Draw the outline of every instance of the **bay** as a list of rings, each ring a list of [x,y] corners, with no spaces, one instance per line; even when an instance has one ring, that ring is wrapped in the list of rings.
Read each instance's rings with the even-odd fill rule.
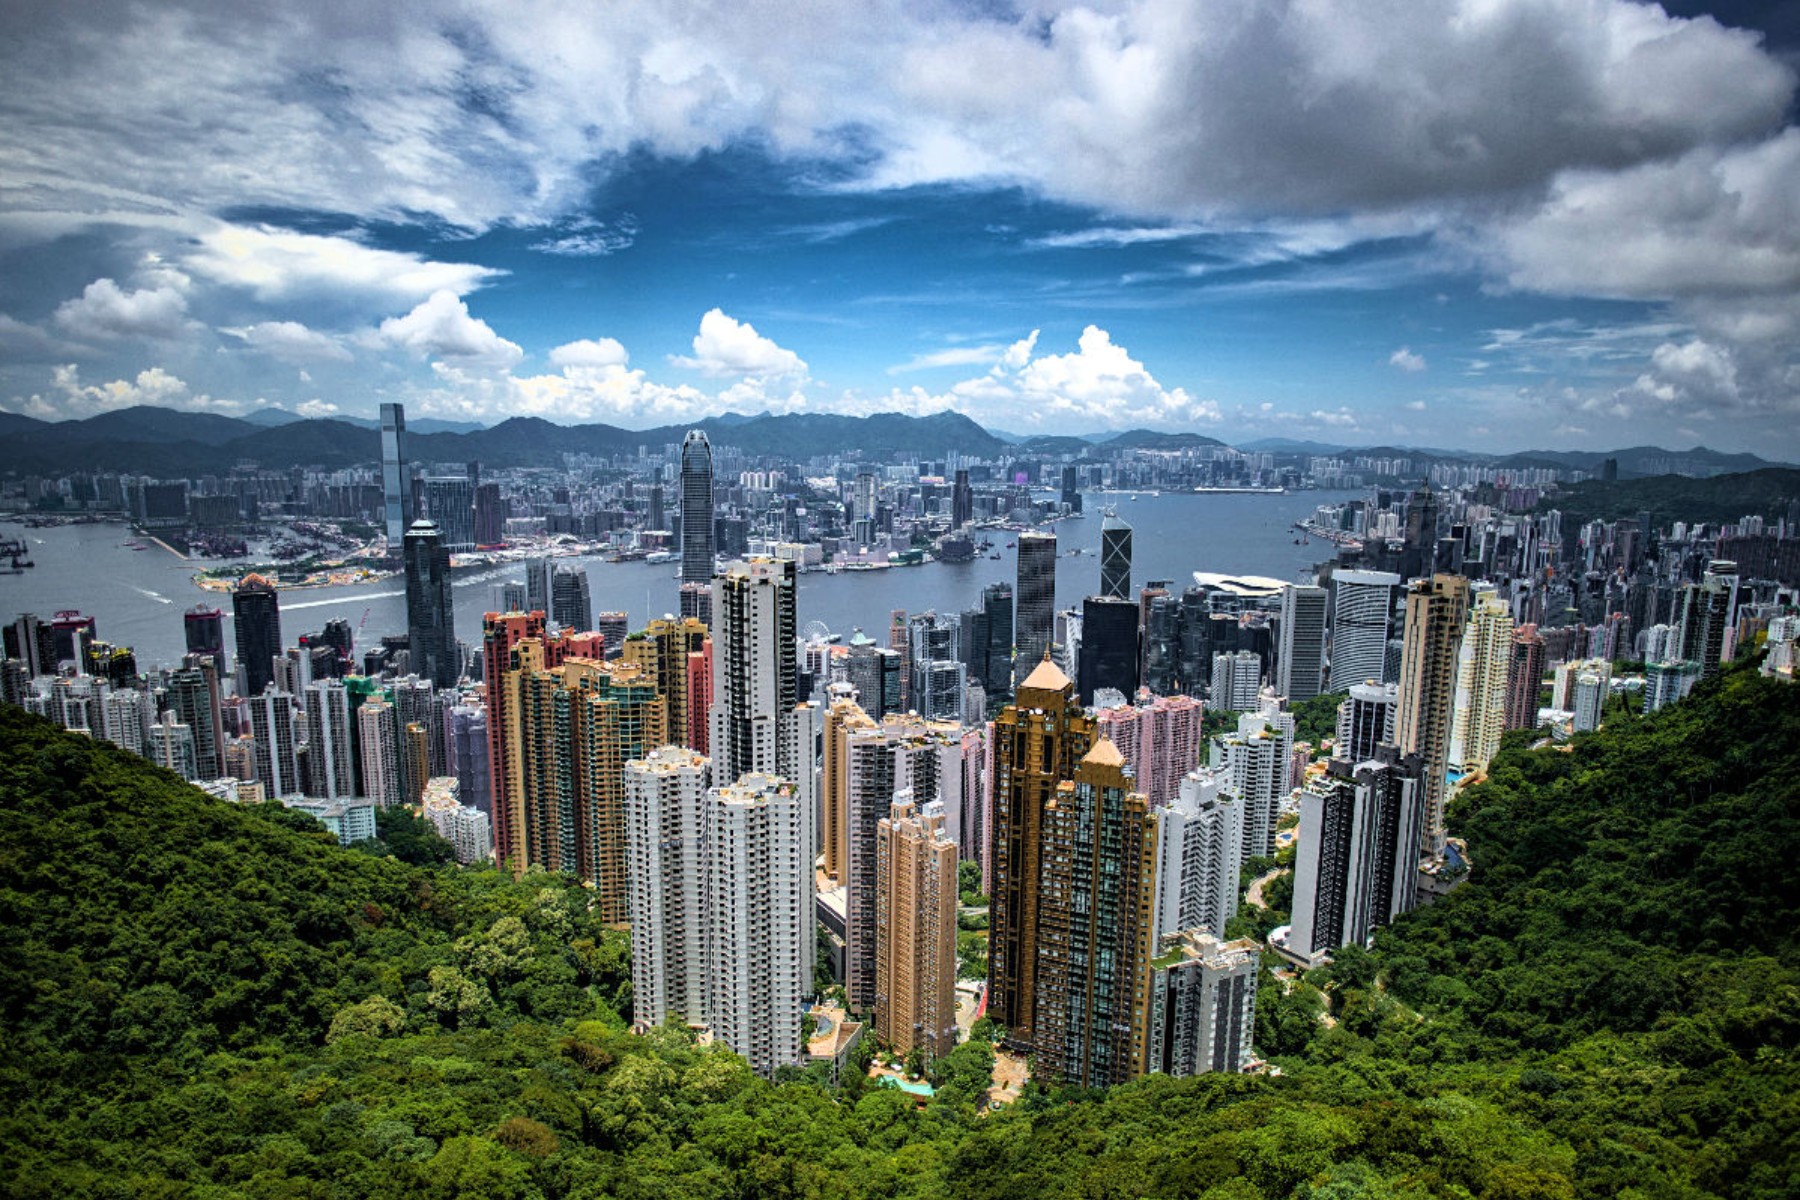
[[[1289,526],[1321,504],[1344,501],[1362,493],[1303,491],[1283,494],[1088,494],[1085,518],[1059,521],[1056,601],[1063,608],[1098,590],[1101,509],[1110,503],[1133,528],[1133,590],[1152,580],[1171,580],[1179,591],[1197,570],[1309,581],[1312,565],[1331,557],[1332,546],[1318,541],[1299,546]],[[74,525],[33,530],[7,523],[3,535],[27,538],[36,567],[19,575],[0,575],[0,616],[32,612],[46,619],[58,610],[77,610],[95,618],[100,639],[135,648],[141,670],[177,663],[185,650],[182,613],[196,603],[215,604],[231,616],[230,596],[198,588],[192,577],[206,563],[183,560],[158,547],[134,551],[125,544],[136,539],[122,524]],[[846,638],[858,627],[885,643],[891,611],[956,613],[975,606],[986,583],[1016,581],[1016,532],[987,531],[994,548],[968,563],[936,563],[874,571],[802,574],[799,586],[799,624],[817,621]],[[404,588],[398,577],[363,585],[284,590],[280,597],[283,639],[287,644],[337,618],[350,622],[360,647],[405,629]],[[634,629],[678,606],[673,564],[609,563],[598,556],[557,560],[586,567],[596,611],[625,610]],[[497,585],[522,573],[504,566],[458,570],[454,583],[456,634],[467,643],[479,642],[482,614],[495,606]]]

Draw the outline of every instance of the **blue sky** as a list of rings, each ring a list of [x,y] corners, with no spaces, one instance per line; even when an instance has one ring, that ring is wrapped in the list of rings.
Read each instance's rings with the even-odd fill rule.
[[[0,408],[60,419],[140,402],[237,414],[268,403],[309,414],[369,415],[386,399],[419,416],[495,421],[517,413],[643,427],[724,411],[960,411],[996,429],[1085,433],[1142,425],[1245,440],[1271,435],[1498,450],[1694,443],[1800,459],[1800,153],[1795,103],[1800,4],[1665,10],[1609,0],[1395,0],[1391,3],[759,4],[620,3],[610,4],[10,4],[0,16]]]

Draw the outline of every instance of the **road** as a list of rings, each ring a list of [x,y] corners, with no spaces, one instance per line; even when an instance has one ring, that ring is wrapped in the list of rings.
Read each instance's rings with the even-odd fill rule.
[[[1290,868],[1278,868],[1268,872],[1252,881],[1246,891],[1246,903],[1259,907],[1266,907],[1263,898],[1263,890],[1265,885],[1277,877],[1289,872]]]

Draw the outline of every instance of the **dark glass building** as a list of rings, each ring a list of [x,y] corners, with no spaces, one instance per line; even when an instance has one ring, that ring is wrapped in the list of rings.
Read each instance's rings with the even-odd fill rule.
[[[277,591],[273,583],[262,576],[253,574],[244,578],[233,594],[234,627],[238,664],[246,696],[259,696],[273,679],[273,661],[282,648]]]
[[[423,520],[413,523],[404,540],[404,558],[408,628],[409,663],[411,671],[441,687],[455,687],[460,670],[454,633],[449,553],[435,524]]]

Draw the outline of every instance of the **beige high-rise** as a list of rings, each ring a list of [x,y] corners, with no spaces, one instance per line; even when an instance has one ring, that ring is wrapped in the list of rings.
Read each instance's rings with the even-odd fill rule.
[[[908,791],[895,797],[888,816],[879,821],[876,856],[877,894],[875,997],[875,1034],[893,1053],[904,1055],[919,1046],[931,1057],[948,1053],[955,1043],[955,1003],[957,904],[957,854],[955,845],[943,834],[942,805],[919,806]]]
[[[1426,809],[1421,850],[1426,855],[1440,855],[1445,845],[1444,808],[1447,791],[1447,775],[1460,644],[1469,605],[1469,581],[1461,577],[1439,574],[1428,580],[1415,580],[1408,586],[1398,701],[1396,732],[1402,754],[1419,754],[1424,773]]]
[[[1499,750],[1500,739],[1506,728],[1509,670],[1512,648],[1513,621],[1507,606],[1491,588],[1478,592],[1462,640],[1449,761],[1450,766],[1467,773],[1483,772]]]

